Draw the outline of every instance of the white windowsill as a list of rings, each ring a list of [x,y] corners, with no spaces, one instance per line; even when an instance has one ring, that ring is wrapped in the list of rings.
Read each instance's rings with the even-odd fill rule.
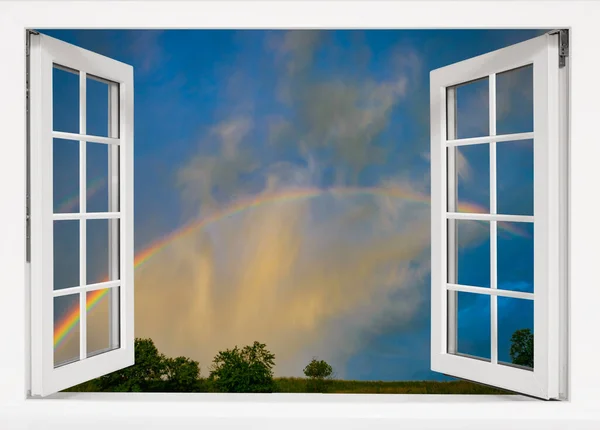
[[[170,428],[195,428],[199,426],[212,429],[215,423],[233,428],[259,422],[263,429],[263,424],[270,423],[276,428],[312,428],[314,423],[320,429],[324,422],[329,422],[336,427],[349,423],[351,428],[366,428],[375,422],[378,428],[428,428],[452,427],[452,423],[460,424],[461,429],[494,429],[521,428],[524,422],[528,430],[555,428],[597,429],[600,414],[597,409],[566,401],[544,401],[520,395],[426,395],[420,394],[392,395],[356,394],[224,394],[202,393],[58,393],[43,399],[35,398],[25,399],[0,412],[0,422],[15,422],[32,429],[42,425],[64,428],[66,423],[73,426],[82,425],[89,430],[91,423],[105,429],[113,423],[119,428],[126,422],[126,428]]]

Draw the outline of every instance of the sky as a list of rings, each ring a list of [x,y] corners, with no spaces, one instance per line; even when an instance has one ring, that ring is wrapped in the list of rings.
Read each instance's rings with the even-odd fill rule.
[[[51,36],[134,66],[135,331],[136,337],[152,337],[160,351],[170,356],[184,355],[199,361],[204,377],[217,351],[261,341],[276,355],[276,376],[301,376],[303,368],[314,356],[330,362],[339,378],[370,380],[449,379],[430,370],[429,71],[535,37],[542,30],[355,30],[351,31],[167,30],[39,30]],[[533,142],[529,140],[497,144],[498,213],[533,215]],[[533,226],[504,223],[498,234],[498,288],[533,292]],[[497,134],[533,131],[532,68],[527,67],[497,76]],[[459,211],[489,211],[489,151],[486,144],[462,147],[457,154]],[[489,224],[459,220],[458,283],[486,287],[490,285]],[[458,293],[458,351],[487,359],[490,355],[489,296]],[[54,212],[78,212],[78,143],[54,140]],[[457,138],[489,134],[487,79],[457,87]],[[55,222],[55,289],[79,285],[78,222]],[[78,76],[55,68],[53,75],[53,122],[55,131],[78,132]],[[509,362],[510,335],[517,329],[533,327],[533,303],[527,300],[498,298],[499,360]],[[87,143],[87,211],[107,211],[107,146]],[[87,283],[104,281],[108,268],[108,220],[89,221]],[[71,358],[79,352],[77,320],[66,330],[66,322],[78,297],[66,296],[55,301],[55,328],[65,329],[54,353],[58,362]],[[107,84],[87,80],[87,133],[108,136]],[[89,351],[107,346],[108,299],[99,296],[91,299],[88,320]]]

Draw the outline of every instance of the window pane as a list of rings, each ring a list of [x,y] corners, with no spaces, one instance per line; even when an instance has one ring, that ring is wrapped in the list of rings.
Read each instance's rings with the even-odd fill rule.
[[[500,214],[529,215],[534,215],[534,155],[533,140],[521,140],[523,141],[503,142],[497,143],[497,212]]]
[[[88,77],[86,83],[86,108],[87,134],[90,135],[108,137],[109,105],[109,86],[107,83]]]
[[[486,76],[485,78],[450,88],[449,91],[455,90],[456,103],[455,124],[456,139],[486,136],[489,135],[489,80]]]
[[[534,293],[534,227],[533,223],[523,223],[499,222],[498,227],[497,246],[498,288],[502,289]]]
[[[118,237],[119,219],[92,219],[87,221],[87,238],[86,242],[87,246],[87,283],[90,284],[115,280],[119,279],[118,264]],[[113,269],[111,271],[111,256]]]
[[[108,172],[109,168],[108,164],[109,158],[109,145],[96,143],[89,143],[88,141],[86,150],[87,154],[87,178],[88,182],[87,195],[87,212],[109,212]]]
[[[521,366],[528,368],[533,368],[533,346],[534,302],[530,300],[502,297],[498,297],[498,361],[504,364]]]
[[[489,171],[489,144],[472,145],[464,146],[455,148],[455,162],[458,206],[456,212],[485,213],[489,213],[490,190]]]
[[[80,354],[80,294],[73,294],[54,298],[54,337],[53,341],[54,349],[54,365],[55,367],[75,361],[79,360]]]
[[[66,71],[55,66],[53,69],[52,80],[53,106],[52,104],[53,131],[58,131],[75,133],[79,133],[79,73],[76,71]]]
[[[447,282],[465,285],[476,286],[489,288],[490,284],[490,233],[489,222],[465,220],[449,220],[449,227],[456,222],[457,248],[455,251],[457,256],[457,279],[455,283],[449,278]]]
[[[119,320],[118,316],[119,288],[115,288],[105,289],[88,292],[86,300],[87,318],[87,357],[97,355],[119,347]],[[113,310],[116,314],[112,314]]]
[[[486,295],[462,292],[457,292],[457,354],[467,355],[486,360],[490,360],[491,356],[491,342],[490,305],[490,296]]]
[[[62,220],[58,221],[54,221],[54,235],[53,239],[54,249],[54,290],[78,286],[80,285],[80,267],[79,263],[80,255],[79,251],[80,245],[80,238],[79,221],[67,220]]]
[[[533,65],[527,66],[501,73],[496,75],[496,107],[497,121],[496,130],[497,134],[505,134],[529,132],[533,132]]]
[[[75,213],[79,211],[79,142],[77,141],[58,139],[53,139],[53,209],[54,213]]]

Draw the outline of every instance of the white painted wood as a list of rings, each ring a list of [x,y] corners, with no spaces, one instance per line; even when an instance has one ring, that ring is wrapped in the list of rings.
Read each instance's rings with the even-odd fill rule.
[[[558,283],[560,278],[559,243],[559,185],[560,171],[558,145],[559,126],[558,93],[558,36],[547,34],[524,42],[432,71],[430,75],[431,115],[431,207],[432,257],[431,368],[435,371],[508,389],[546,399],[558,398],[559,365],[559,294]],[[530,371],[448,354],[446,346],[447,322],[447,291],[475,287],[461,286],[450,286],[444,281],[447,271],[447,219],[462,219],[534,223],[534,277],[535,281],[534,318],[534,370]],[[534,139],[534,216],[521,216],[497,214],[480,214],[446,213],[446,146],[515,140],[515,135],[521,139]],[[534,133],[448,141],[444,135],[446,127],[446,88],[469,81],[523,66],[533,64],[534,74]],[[491,287],[487,293],[495,297],[507,293]],[[522,295],[527,293],[511,292],[511,295]],[[491,123],[491,133],[496,131]],[[495,201],[495,193],[490,197]]]
[[[31,301],[31,395],[36,396],[46,396],[63,389],[130,365],[134,364],[133,299],[133,74],[132,67],[44,35],[31,35],[31,87],[32,107],[30,127],[31,143],[31,194],[32,216]],[[80,310],[85,310],[85,292],[108,287],[115,288],[119,286],[122,298],[119,302],[119,336],[121,340],[119,348],[102,354],[86,358],[85,345],[81,348],[79,361],[55,368],[53,360],[53,300],[67,292],[62,290],[55,292],[53,288],[53,222],[66,219],[79,220],[83,227],[87,219],[109,219],[120,220],[121,237],[119,253],[121,278],[117,283],[85,285],[85,246],[80,255],[83,263],[78,290],[81,295]],[[85,213],[85,185],[81,189],[80,200],[81,212],[67,217],[53,213],[52,176],[52,138],[63,138],[81,141],[80,148],[85,148],[83,142],[95,142],[119,145],[120,150],[119,183],[119,212],[97,213]],[[118,139],[87,136],[85,128],[85,91],[82,91],[81,128],[78,134],[52,132],[52,68],[54,63],[79,71],[83,77],[89,74],[111,81],[119,85],[118,112],[118,126],[121,131]],[[85,184],[85,149],[80,164],[80,180]],[[81,236],[80,245],[85,245],[85,235]],[[83,335],[80,339],[85,341],[85,325]]]
[[[456,284],[448,283],[446,287],[448,291],[459,291],[479,294],[486,295],[495,296],[533,300],[535,296],[534,297],[534,293],[523,292],[519,291],[499,289],[495,289],[483,287],[465,285],[463,284]]]
[[[80,144],[79,176],[80,180],[79,188],[80,192],[79,204],[81,213],[86,214],[87,208],[87,142],[81,139]],[[87,281],[87,227],[86,218],[84,217],[79,220],[80,232],[80,248],[79,253],[80,261],[79,265],[80,277],[80,286],[86,285]],[[86,359],[87,354],[87,316],[86,303],[87,295],[84,291],[79,294],[80,304],[79,326],[80,342],[80,360]],[[85,135],[87,122],[86,105],[87,92],[86,87],[86,71],[79,71],[79,127],[81,135]]]
[[[109,182],[108,193],[109,205],[108,210],[115,213],[119,211],[119,146],[110,145],[108,148],[108,174]],[[108,220],[109,224],[109,230],[108,234],[109,242],[109,268],[110,274],[109,279],[114,280],[119,279],[119,230],[120,224],[118,219]],[[110,323],[108,344],[112,350],[119,347],[119,289],[111,289],[109,299],[109,325]],[[108,125],[109,137],[114,138],[119,138],[119,88],[117,84],[113,83],[108,83],[109,94],[108,95]]]
[[[447,224],[447,265],[448,275],[447,282],[452,283],[456,283],[458,279],[458,261],[457,254],[458,250],[457,221],[451,220]],[[447,150],[447,209],[450,213],[456,211],[457,207],[458,193],[456,166],[456,152],[458,149],[450,146]],[[457,353],[457,338],[458,310],[457,293],[453,291],[449,291],[447,295],[447,310],[448,314],[447,321],[447,353]],[[446,92],[447,132],[447,139],[454,139],[456,136],[456,88],[448,88]]]
[[[97,283],[74,287],[65,288],[53,291],[53,296],[56,297],[64,296],[72,294],[77,294],[83,292],[89,292],[97,290],[110,288],[113,289],[120,286],[120,280],[116,280],[114,281],[110,281]]]
[[[559,120],[560,134],[559,140],[560,160],[560,265],[562,275],[559,282],[560,296],[559,324],[561,323],[559,344],[560,354],[560,364],[559,397],[564,400],[570,399],[570,374],[569,370],[570,352],[569,344],[570,340],[568,335],[570,327],[569,321],[570,291],[568,282],[570,269],[569,264],[570,246],[569,221],[570,195],[569,191],[570,149],[570,94],[568,90],[570,86],[570,58],[567,57],[565,67],[559,69]]]
[[[117,219],[121,218],[121,212],[90,212],[86,213],[54,213],[51,218],[56,221],[61,220],[73,220],[106,219]]]
[[[497,212],[497,179],[496,142],[490,140],[489,147],[489,163],[490,199],[489,203],[490,207],[490,214],[494,216]],[[493,294],[490,300],[490,321],[491,363],[498,363],[498,326],[497,297]],[[493,219],[490,223],[490,289],[497,289],[497,221]],[[490,136],[496,136],[496,73],[491,73],[488,80],[489,86],[489,130]]]
[[[533,139],[534,135],[532,132],[528,132],[522,133],[500,135],[492,136],[493,135],[472,138],[454,139],[450,139],[445,142],[447,146],[464,146],[477,144],[481,144],[491,142],[506,142],[522,140],[526,140]]]
[[[116,138],[87,135],[84,133],[72,133],[68,132],[52,131],[52,137],[59,139],[71,140],[84,141],[95,143],[99,143],[113,145],[120,145],[120,140]]]
[[[534,222],[535,219],[534,216],[518,215],[492,214],[473,213],[459,212],[455,212],[451,213],[449,212],[444,216],[449,219],[474,220],[484,221],[515,222],[520,222],[529,223]],[[66,216],[73,215],[71,214],[64,214]],[[59,214],[62,216],[63,214]]]

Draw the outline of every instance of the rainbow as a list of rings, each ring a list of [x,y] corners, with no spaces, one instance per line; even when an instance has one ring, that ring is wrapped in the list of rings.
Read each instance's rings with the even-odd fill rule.
[[[64,341],[67,336],[79,322],[79,306],[73,306],[73,307],[55,328],[54,335],[54,348],[56,349]],[[91,311],[107,293],[110,289],[100,289],[87,293],[86,302],[86,312]],[[102,281],[106,282],[107,280]]]
[[[66,199],[59,203],[56,213],[67,213],[72,211],[79,202],[79,193]],[[90,198],[106,185],[106,177],[99,177],[89,182],[87,186],[87,197]]]
[[[259,195],[240,199],[225,208],[210,215],[196,219],[153,242],[134,257],[134,269],[139,268],[162,250],[175,241],[222,219],[230,217],[244,211],[271,203],[294,201],[326,195],[341,196],[375,195],[400,199],[425,204],[430,204],[430,196],[397,186],[387,187],[334,187],[325,189],[321,188],[299,188],[289,189],[277,192],[266,192]],[[79,321],[79,306],[74,306],[72,310],[62,319],[55,329],[54,338],[54,348],[58,347]],[[458,202],[458,208],[459,212],[476,213],[486,213],[485,209],[477,204],[466,202]],[[108,289],[95,291],[87,297],[86,309],[90,311],[106,294]],[[517,236],[528,237],[527,232],[505,222],[498,222],[499,229]],[[101,282],[107,282],[107,278]]]

